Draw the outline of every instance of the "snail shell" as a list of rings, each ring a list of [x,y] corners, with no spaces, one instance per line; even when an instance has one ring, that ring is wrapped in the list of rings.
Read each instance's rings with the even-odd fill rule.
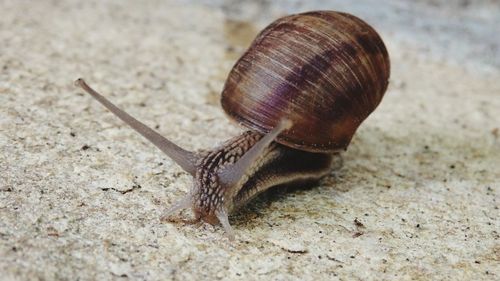
[[[221,103],[224,110],[231,118],[251,129],[264,133],[269,132],[284,116],[292,121],[293,127],[280,135],[276,141],[291,147],[312,152],[333,152],[346,148],[358,127],[379,104],[388,85],[390,70],[389,56],[382,40],[375,30],[362,20],[349,14],[331,11],[315,11],[279,18],[262,31],[232,69],[225,84],[222,94]]]

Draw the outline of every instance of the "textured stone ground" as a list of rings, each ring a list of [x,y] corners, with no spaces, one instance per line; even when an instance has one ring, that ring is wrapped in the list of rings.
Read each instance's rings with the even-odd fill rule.
[[[418,3],[399,1],[301,1],[259,2],[217,1],[198,4],[194,1],[4,1],[0,3],[0,280],[102,280],[111,279],[156,280],[174,279],[305,280],[435,279],[490,280],[500,279],[500,226],[499,218],[500,159],[500,50],[499,46],[500,6],[497,1],[422,1]],[[192,179],[154,148],[71,83],[80,76],[135,116],[188,149],[208,148],[242,131],[226,119],[219,106],[218,97],[229,68],[259,30],[275,18],[288,13],[315,9],[343,10],[359,15],[375,26],[385,40],[393,63],[390,87],[379,109],[363,124],[344,156],[344,164],[316,187],[260,200],[231,219],[238,238],[230,243],[220,227],[158,222],[163,210],[188,191]],[[185,210],[178,217],[188,219],[192,215]]]

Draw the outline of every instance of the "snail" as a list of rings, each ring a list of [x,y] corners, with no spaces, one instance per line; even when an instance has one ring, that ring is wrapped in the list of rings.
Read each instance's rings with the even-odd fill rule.
[[[249,129],[210,151],[190,152],[178,146],[117,107],[86,84],[82,78],[74,82],[118,117],[159,148],[185,171],[194,177],[194,184],[189,194],[169,208],[162,219],[168,218],[181,209],[192,208],[196,220],[222,225],[229,238],[234,239],[234,233],[229,221],[228,215],[262,192],[274,186],[285,184],[299,184],[318,181],[330,172],[334,157],[348,146],[357,128],[379,104],[387,88],[390,72],[389,57],[383,41],[374,29],[362,20],[350,14],[332,11],[313,11],[279,18],[261,31],[248,49],[235,64],[230,72],[222,90],[221,104],[228,117]]]

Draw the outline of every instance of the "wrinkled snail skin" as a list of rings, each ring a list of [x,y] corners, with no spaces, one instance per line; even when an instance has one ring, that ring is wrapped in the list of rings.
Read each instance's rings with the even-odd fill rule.
[[[180,209],[192,208],[196,219],[213,224],[221,223],[230,239],[235,238],[228,217],[230,213],[248,203],[252,198],[274,186],[289,185],[317,182],[330,172],[334,160],[340,158],[339,152],[347,147],[357,128],[379,104],[388,84],[390,66],[388,54],[380,37],[368,24],[349,14],[327,11],[315,11],[286,17],[276,20],[260,33],[249,48],[235,64],[225,83],[221,99],[222,107],[230,118],[251,129],[227,141],[223,145],[207,151],[191,152],[183,149],[117,107],[86,84],[82,78],[74,82],[92,96],[114,114],[151,142],[195,178],[190,193],[172,205],[162,219],[168,219]]]
[[[218,222],[215,211],[222,208],[230,213],[234,210],[245,205],[253,198],[271,187],[283,184],[293,184],[297,182],[316,182],[331,171],[332,159],[340,156],[336,154],[311,153],[290,148],[275,142],[268,145],[254,161],[245,174],[232,186],[221,184],[218,177],[220,170],[228,165],[233,165],[252,147],[263,138],[262,134],[252,131],[247,131],[228,141],[221,146],[202,155],[197,165],[199,169],[195,177],[195,187],[192,196],[193,211],[197,217],[213,224]]]

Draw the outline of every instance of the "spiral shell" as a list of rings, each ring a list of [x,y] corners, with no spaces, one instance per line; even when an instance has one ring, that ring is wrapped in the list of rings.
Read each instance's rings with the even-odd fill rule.
[[[226,113],[233,119],[251,129],[264,133],[269,131],[283,118],[289,118],[293,123],[293,127],[280,135],[277,141],[291,147],[312,152],[332,152],[347,148],[358,127],[379,104],[386,90],[390,73],[389,57],[383,41],[374,29],[362,20],[349,14],[331,11],[315,11],[283,17],[272,23],[259,34],[248,49],[236,63],[229,74],[222,93],[221,104]]]

